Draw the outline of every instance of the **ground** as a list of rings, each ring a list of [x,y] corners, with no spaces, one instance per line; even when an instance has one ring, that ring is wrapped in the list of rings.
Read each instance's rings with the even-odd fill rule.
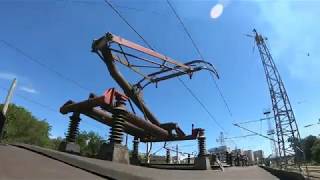
[[[223,172],[216,170],[208,170],[204,171],[198,170],[168,170],[148,168],[137,166],[127,165],[106,161],[81,157],[64,153],[28,145],[10,146],[12,145],[0,145],[0,179],[72,179],[80,180],[85,179],[102,179],[108,177],[115,179],[181,179],[185,180],[192,179],[200,179],[204,180],[209,179],[234,180],[276,180],[277,178],[261,168],[256,166],[246,167],[240,167],[228,168]]]
[[[44,156],[24,149],[12,146],[8,146],[0,145],[0,180],[9,179],[27,179],[32,180],[55,179],[83,179],[102,180],[103,178],[77,168],[71,166],[64,163]]]

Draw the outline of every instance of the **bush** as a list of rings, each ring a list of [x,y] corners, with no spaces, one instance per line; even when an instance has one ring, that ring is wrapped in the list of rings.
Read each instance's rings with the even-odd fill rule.
[[[9,143],[13,143],[17,142],[31,144],[40,146],[45,147],[51,147],[51,142],[49,137],[49,133],[52,127],[44,120],[40,120],[33,116],[29,111],[22,107],[14,105],[15,104],[10,104],[8,110],[6,114],[6,118],[4,130],[3,134],[3,141]],[[0,109],[2,109],[4,105],[0,105]]]
[[[317,139],[311,149],[312,153],[312,158],[315,162],[320,163],[320,140],[318,139]]]
[[[89,157],[95,157],[98,155],[100,147],[104,142],[103,138],[98,134],[92,131],[89,132],[83,131],[79,133],[76,139],[76,143],[79,144],[80,148],[80,154]]]

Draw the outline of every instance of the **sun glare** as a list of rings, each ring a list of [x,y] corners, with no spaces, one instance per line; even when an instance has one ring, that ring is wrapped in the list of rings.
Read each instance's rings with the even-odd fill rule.
[[[217,4],[216,5],[212,7],[210,14],[211,18],[215,19],[219,17],[220,17],[223,12],[223,8],[224,8],[222,4],[219,3]]]

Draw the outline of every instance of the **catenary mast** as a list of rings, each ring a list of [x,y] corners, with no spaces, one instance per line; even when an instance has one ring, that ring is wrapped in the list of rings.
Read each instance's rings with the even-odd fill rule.
[[[286,169],[288,165],[295,163],[300,166],[300,160],[302,156],[302,151],[300,145],[300,136],[294,113],[291,106],[285,87],[271,54],[267,46],[265,40],[267,40],[254,29],[254,38],[260,54],[266,77],[271,98],[272,104],[272,108],[274,115],[275,122],[278,147],[279,154],[281,163],[280,164],[282,168]]]

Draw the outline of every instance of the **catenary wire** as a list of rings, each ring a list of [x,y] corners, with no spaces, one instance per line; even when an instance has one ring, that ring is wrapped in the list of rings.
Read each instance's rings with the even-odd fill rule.
[[[173,12],[176,17],[183,28],[185,32],[189,38],[201,59],[205,60],[204,59],[204,57],[201,52],[199,48],[192,37],[190,32],[189,32],[187,28],[183,22],[181,18],[170,1],[168,0],[167,1],[167,3]],[[215,85],[219,93],[219,94],[223,101],[230,116],[232,117],[232,113],[230,108],[221,90],[218,85],[218,84],[215,79],[216,78],[213,78]]]
[[[215,118],[211,112],[208,109],[201,101],[191,89],[184,83],[182,79],[178,78],[178,79],[182,84],[194,98],[207,113],[210,117],[217,125],[221,130],[225,131],[225,130]],[[114,10],[117,15],[135,32],[145,43],[149,48],[153,50],[151,45],[143,38],[141,34],[139,34],[135,28],[126,20],[124,16],[122,16],[118,10],[107,0],[104,1],[109,5],[110,8]],[[189,32],[188,34],[189,34],[191,38],[192,40],[192,38]]]
[[[38,59],[35,58],[21,49],[12,44],[5,40],[0,40],[5,46],[13,50],[17,53],[24,56],[27,60],[32,61],[32,62],[37,64],[43,68],[53,73],[62,79],[63,79],[86,91],[92,92],[89,89],[81,85],[81,84],[74,80],[67,77],[61,73],[55,70],[49,66],[44,63],[43,62],[42,60]]]

